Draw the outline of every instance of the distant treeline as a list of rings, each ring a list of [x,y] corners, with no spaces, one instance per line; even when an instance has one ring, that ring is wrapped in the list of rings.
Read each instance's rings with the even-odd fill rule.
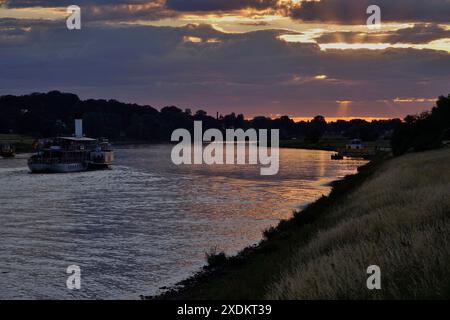
[[[409,115],[404,120],[394,131],[391,141],[394,155],[400,155],[410,151],[422,151],[437,148],[441,146],[444,140],[450,140],[450,94],[446,97],[442,96],[437,100],[436,105],[432,110],[418,115]]]
[[[78,115],[82,115],[84,122],[84,131],[86,135],[93,137],[106,137],[114,140],[163,141],[169,141],[173,131],[178,128],[193,130],[193,121],[202,120],[204,129],[215,128],[223,130],[229,128],[280,129],[280,139],[304,139],[316,143],[325,133],[344,136],[350,138],[360,138],[365,141],[372,141],[381,137],[387,139],[389,135],[402,121],[398,119],[368,122],[364,120],[339,121],[327,123],[325,117],[317,116],[309,121],[295,122],[287,116],[274,119],[263,117],[256,117],[250,120],[245,119],[244,115],[232,113],[228,115],[212,117],[202,110],[198,110],[194,113],[189,109],[183,110],[174,106],[164,107],[159,111],[148,105],[142,105],[122,103],[115,100],[80,100],[77,95],[54,91],[47,93],[34,93],[29,95],[17,96],[8,95],[0,97],[0,133],[14,133],[27,135],[35,137],[50,137],[62,135],[71,135],[74,131],[74,118]]]

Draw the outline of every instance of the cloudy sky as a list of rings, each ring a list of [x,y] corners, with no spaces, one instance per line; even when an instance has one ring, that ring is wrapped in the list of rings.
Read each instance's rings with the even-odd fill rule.
[[[54,90],[77,93],[81,98],[102,98],[147,104],[160,108],[167,105],[176,105],[182,108],[204,109],[213,114],[235,112],[248,116],[263,115],[273,116],[284,115],[300,118],[322,114],[329,118],[366,117],[382,118],[403,116],[430,108],[437,96],[450,93],[450,0],[328,0],[314,1],[290,0],[0,0],[0,94],[21,94]],[[66,7],[74,3],[82,9],[82,30],[69,31],[66,27]],[[366,24],[368,6],[375,4],[381,8],[382,27],[371,31]]]

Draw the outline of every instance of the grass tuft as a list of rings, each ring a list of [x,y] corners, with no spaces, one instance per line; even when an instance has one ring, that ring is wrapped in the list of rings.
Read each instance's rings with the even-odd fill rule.
[[[217,251],[217,247],[212,247],[209,252],[205,252],[205,258],[209,268],[215,268],[223,266],[227,263],[228,259],[224,251],[220,252]]]

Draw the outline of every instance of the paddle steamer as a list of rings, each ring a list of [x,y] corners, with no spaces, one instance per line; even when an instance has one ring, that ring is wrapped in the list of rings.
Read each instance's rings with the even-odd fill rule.
[[[110,168],[114,160],[114,153],[109,142],[104,139],[100,140],[89,138],[83,136],[82,123],[82,119],[75,119],[75,135],[72,137],[58,137],[51,139],[45,139],[36,143],[37,153],[30,157],[28,161],[28,166],[32,173],[60,173],[77,172]]]

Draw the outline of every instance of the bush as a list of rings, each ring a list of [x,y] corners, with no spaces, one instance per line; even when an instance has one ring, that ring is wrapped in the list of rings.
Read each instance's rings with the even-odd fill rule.
[[[212,247],[209,252],[205,252],[205,257],[209,267],[217,267],[222,266],[228,261],[228,257],[226,256],[225,252],[221,251],[222,252],[217,253],[217,247]]]
[[[431,112],[425,112],[419,115],[411,116],[407,116],[404,120],[394,131],[391,141],[394,156],[397,156],[403,154],[409,151],[421,151],[433,149],[440,147],[447,131],[450,129],[450,95],[447,97],[441,96],[434,107]]]

